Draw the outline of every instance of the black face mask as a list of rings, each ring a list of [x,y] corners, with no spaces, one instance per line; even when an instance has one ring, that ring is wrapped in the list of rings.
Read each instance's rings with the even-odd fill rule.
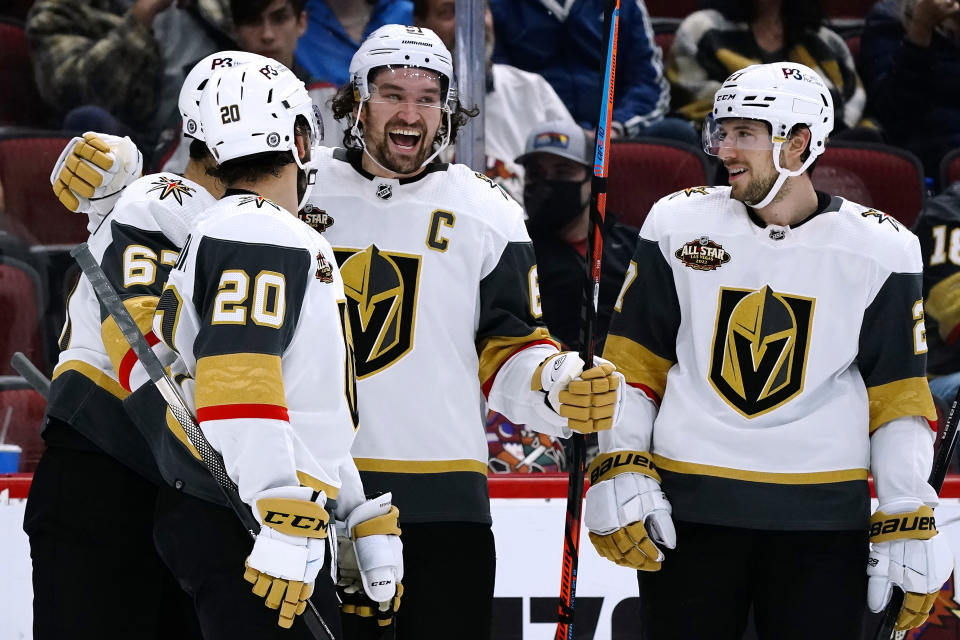
[[[581,190],[582,182],[563,180],[543,180],[527,184],[524,189],[524,206],[528,215],[527,226],[531,233],[542,232],[556,232],[567,226],[583,211],[584,203],[581,199]]]

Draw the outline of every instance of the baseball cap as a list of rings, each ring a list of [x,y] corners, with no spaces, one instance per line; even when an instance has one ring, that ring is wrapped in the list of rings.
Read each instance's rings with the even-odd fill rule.
[[[529,134],[526,141],[524,153],[515,159],[515,163],[522,164],[533,154],[538,153],[550,153],[590,167],[593,165],[593,150],[589,134],[572,120],[554,120],[537,125]]]

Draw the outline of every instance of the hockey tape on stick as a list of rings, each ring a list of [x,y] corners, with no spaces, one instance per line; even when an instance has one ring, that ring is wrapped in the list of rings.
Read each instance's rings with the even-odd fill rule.
[[[928,482],[939,494],[957,446],[958,424],[960,420],[960,388],[957,393],[952,403],[942,431],[938,434],[937,452],[929,475]],[[901,640],[906,637],[907,631],[895,631],[895,625],[904,601],[904,592],[895,586],[891,598],[883,612],[883,616],[881,624],[874,636],[874,640]]]
[[[174,383],[169,379],[163,366],[122,302],[86,243],[82,243],[71,251],[71,255],[76,261],[91,284],[98,299],[115,322],[154,384],[168,405],[173,415],[183,428],[190,442],[200,454],[204,465],[214,478],[243,525],[254,538],[261,527],[238,494],[237,486],[227,474],[222,457],[209,443]],[[311,601],[307,599],[307,608],[303,615],[304,620],[313,636],[319,640],[324,637],[334,640],[334,636]]]
[[[595,161],[591,189],[590,220],[587,241],[587,266],[589,291],[584,292],[582,307],[581,346],[585,370],[593,366],[595,335],[603,247],[602,232],[605,216],[610,137],[616,69],[618,28],[620,9],[620,0],[607,0],[604,15],[606,31],[606,59],[600,115],[597,128]],[[574,434],[570,459],[558,618],[555,640],[573,640],[575,594],[579,553],[580,531],[585,465],[585,442],[583,434]]]
[[[20,351],[14,353],[11,359],[11,365],[27,382],[34,389],[45,399],[48,397],[51,381]]]

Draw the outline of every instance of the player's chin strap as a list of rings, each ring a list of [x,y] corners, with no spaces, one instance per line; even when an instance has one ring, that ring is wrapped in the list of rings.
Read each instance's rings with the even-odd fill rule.
[[[377,166],[384,171],[395,175],[397,172],[384,166],[369,152],[364,138],[360,129],[360,122],[359,117],[366,100],[362,100],[358,108],[358,112],[351,127],[351,133],[361,146],[364,154]],[[416,169],[418,171],[427,165],[443,151],[449,144],[451,132],[451,114],[448,107],[444,107],[443,112],[446,119],[446,129],[443,139],[437,149]],[[402,177],[411,175],[413,172],[410,174],[399,174]]]
[[[783,142],[775,142],[772,150],[774,165],[779,174],[777,179],[764,198],[759,203],[745,203],[754,209],[760,209],[770,204],[774,199],[786,181],[788,177],[795,177],[803,174],[809,166],[813,163],[817,156],[812,152],[800,168],[795,171],[791,171],[780,166],[780,154]]]

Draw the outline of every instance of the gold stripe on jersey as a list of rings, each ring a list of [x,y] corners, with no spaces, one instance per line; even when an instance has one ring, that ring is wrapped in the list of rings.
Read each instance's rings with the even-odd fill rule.
[[[131,348],[113,318],[108,316],[103,322],[101,328],[102,341],[107,354],[110,359],[115,371],[119,372],[124,357]],[[146,334],[151,331],[154,314],[159,300],[158,296],[141,296],[125,299],[123,303],[142,333]]]
[[[486,384],[496,373],[507,359],[526,344],[541,341],[554,345],[559,349],[559,345],[551,337],[545,327],[539,327],[526,336],[493,336],[484,340],[478,348],[479,352],[479,379],[482,384]]]
[[[888,383],[867,388],[869,404],[870,425],[869,429],[871,434],[882,425],[897,418],[908,416],[921,416],[932,422],[937,420],[936,411],[929,388],[927,379],[923,377],[914,377],[893,381]]]
[[[762,483],[786,485],[805,485],[820,484],[866,480],[868,476],[867,469],[850,469],[820,472],[781,473],[752,471],[673,460],[659,455],[653,454],[654,462],[657,468],[676,473],[707,476]]]
[[[606,340],[603,353],[603,358],[615,364],[618,371],[622,373],[628,383],[641,384],[649,388],[662,398],[665,390],[668,371],[674,363],[667,359],[658,356],[642,345],[626,337],[610,334]]]
[[[335,500],[339,493],[339,489],[316,478],[298,469],[296,473],[298,480],[302,486],[306,486],[316,491],[323,491],[329,500]]]
[[[199,358],[197,362],[196,377],[197,382],[196,399],[197,409],[227,405],[272,405],[286,408],[286,399],[283,385],[281,359],[276,355],[252,353],[237,353]]]
[[[94,366],[86,362],[79,360],[69,360],[57,366],[52,377],[54,380],[68,371],[75,371],[81,375],[89,379],[100,388],[121,400],[127,397],[130,394],[118,382]]]
[[[355,463],[359,471],[400,473],[405,474],[424,474],[468,471],[487,475],[487,463],[471,459],[422,461],[418,460],[397,460],[366,458],[354,458]]]
[[[925,304],[925,310],[928,315],[936,320],[938,324],[938,332],[942,340],[947,341],[950,335],[960,322],[960,273],[956,273],[945,278],[930,288]]]

